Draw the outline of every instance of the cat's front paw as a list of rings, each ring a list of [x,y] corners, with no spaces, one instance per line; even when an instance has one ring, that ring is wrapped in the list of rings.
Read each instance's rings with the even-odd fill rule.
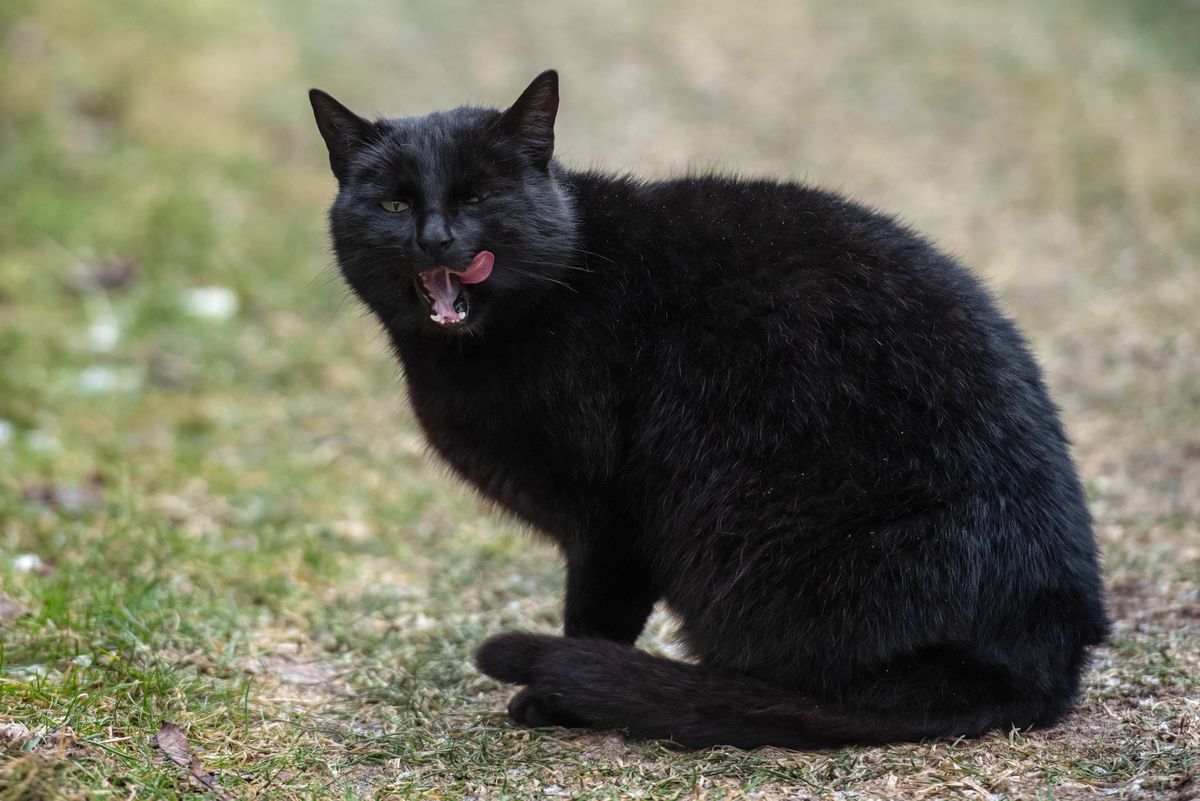
[[[476,652],[475,663],[481,671],[495,679],[514,684],[531,684],[534,679],[534,669],[537,661],[562,638],[523,632],[511,632],[493,636],[484,641]]]

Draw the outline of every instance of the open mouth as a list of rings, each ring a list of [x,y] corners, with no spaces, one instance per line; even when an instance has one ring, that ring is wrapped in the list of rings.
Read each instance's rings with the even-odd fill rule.
[[[419,290],[430,311],[430,319],[441,326],[455,326],[465,324],[470,314],[470,303],[466,286],[482,283],[490,276],[494,262],[494,254],[485,250],[476,254],[466,268],[460,271],[444,267],[419,272]]]

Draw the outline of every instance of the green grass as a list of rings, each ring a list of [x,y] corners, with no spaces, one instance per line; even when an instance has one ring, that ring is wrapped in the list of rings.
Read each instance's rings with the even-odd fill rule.
[[[663,4],[284,3],[8,0],[0,15],[0,800],[196,797],[199,791],[152,743],[163,721],[180,724],[205,768],[236,798],[943,798],[1189,798],[1200,778],[1200,331],[1200,158],[1200,64],[1194,55],[1200,8],[1176,2],[962,2]],[[542,67],[563,71],[558,151],[568,162],[657,175],[709,166],[816,180],[900,213],[978,269],[1030,334],[1065,414],[1096,514],[1117,628],[1097,657],[1078,713],[1056,731],[999,733],[982,740],[798,754],[774,750],[685,752],[598,734],[513,729],[502,714],[506,691],[469,666],[472,647],[490,632],[557,625],[562,571],[555,552],[479,502],[425,455],[394,366],[374,325],[350,302],[330,265],[321,216],[334,188],[303,91],[318,84],[362,112],[414,113],[464,102],[505,103]],[[215,285],[236,293],[237,312],[221,320],[189,313],[186,292]],[[99,291],[80,278],[105,262],[133,264],[135,280]],[[672,624],[657,614],[645,645],[665,648]]]

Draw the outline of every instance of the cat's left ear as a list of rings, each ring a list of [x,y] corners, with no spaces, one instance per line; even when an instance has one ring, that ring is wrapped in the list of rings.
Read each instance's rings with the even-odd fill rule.
[[[356,149],[375,140],[379,133],[373,123],[355,114],[327,93],[315,88],[310,90],[309,95],[317,125],[328,149],[331,168],[340,183],[345,181],[349,175],[348,162],[350,157]]]
[[[553,154],[554,138],[554,126],[559,100],[557,71],[551,69],[543,72],[534,79],[510,108],[505,111],[498,122],[500,130],[506,135],[521,143],[534,159],[536,165],[543,169],[547,167]]]

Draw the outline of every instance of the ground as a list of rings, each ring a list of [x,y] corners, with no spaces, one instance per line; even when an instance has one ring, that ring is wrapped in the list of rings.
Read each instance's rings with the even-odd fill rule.
[[[0,18],[0,798],[611,798],[1190,798],[1200,794],[1200,95],[1200,6],[1176,0],[819,2],[562,3],[285,3],[5,0]],[[471,495],[426,454],[379,332],[347,296],[329,260],[322,215],[334,188],[304,92],[318,84],[361,112],[415,113],[465,102],[504,104],[546,66],[562,71],[559,155],[572,164],[658,175],[698,168],[806,178],[896,212],[974,267],[1029,334],[1069,426],[1097,522],[1115,626],[1110,643],[1096,652],[1078,712],[1054,731],[1000,732],[979,740],[805,753],[716,749],[695,753],[603,735],[515,729],[502,713],[508,690],[481,676],[468,662],[475,643],[494,631],[557,626],[562,569],[555,551]],[[658,612],[643,646],[669,650],[670,619]]]

